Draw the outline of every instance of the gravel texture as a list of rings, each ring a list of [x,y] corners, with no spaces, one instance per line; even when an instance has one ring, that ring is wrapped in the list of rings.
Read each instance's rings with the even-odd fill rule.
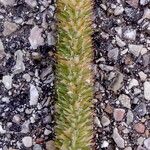
[[[95,0],[94,11],[94,19],[93,27],[94,29],[93,40],[95,52],[93,69],[95,76],[95,97],[93,101],[95,108],[95,115],[94,120],[96,135],[95,133],[96,150],[150,150],[150,35],[150,0]],[[0,0],[0,150],[54,150],[54,94],[54,57],[56,39],[55,36],[55,0]]]
[[[96,133],[95,137],[97,150],[146,150],[150,150],[150,78],[150,9],[150,0],[95,0],[94,11],[94,22],[93,26],[94,30],[93,39],[95,51],[94,63],[95,83],[95,96],[94,100],[95,106],[95,116],[94,120]]]
[[[53,57],[55,50],[55,0],[0,0],[0,150],[49,150],[49,147],[53,148],[54,128],[53,130],[54,122],[54,73],[54,57]]]

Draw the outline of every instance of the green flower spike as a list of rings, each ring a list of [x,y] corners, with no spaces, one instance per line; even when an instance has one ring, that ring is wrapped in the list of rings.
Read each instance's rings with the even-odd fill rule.
[[[93,120],[92,111],[91,106],[92,108],[93,88],[93,83],[92,68],[91,70],[93,56],[92,41],[91,34],[92,36],[92,26],[91,28],[92,20],[92,4],[91,0],[57,0],[58,39],[57,49],[57,53],[56,55],[57,59],[56,72],[57,77],[56,86],[57,97],[56,108],[56,123],[57,123],[55,131],[56,131],[56,142],[55,140],[57,150],[89,150],[91,149],[93,134]]]

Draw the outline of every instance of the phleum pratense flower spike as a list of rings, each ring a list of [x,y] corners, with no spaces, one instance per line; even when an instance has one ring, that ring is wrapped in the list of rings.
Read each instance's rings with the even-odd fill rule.
[[[57,52],[56,56],[57,58],[56,73],[57,77],[56,86],[57,97],[56,108],[56,138],[55,142],[56,144],[56,149],[61,150],[91,150],[93,132],[92,117],[92,111],[91,107],[92,105],[93,91],[92,74],[91,68],[93,56],[92,41],[91,37],[92,33],[92,27],[91,29],[92,19],[92,4],[91,0],[57,0],[57,17],[58,25],[57,23],[58,31],[58,35]]]

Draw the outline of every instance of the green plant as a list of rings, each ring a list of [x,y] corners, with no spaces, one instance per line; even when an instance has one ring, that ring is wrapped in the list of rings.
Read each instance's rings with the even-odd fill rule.
[[[58,30],[58,34],[57,55],[56,53],[57,61],[56,71],[57,77],[56,88],[57,92],[56,113],[56,149],[63,150],[87,150],[91,149],[92,133],[92,112],[91,108],[92,104],[93,92],[92,81],[91,64],[93,56],[92,49],[92,41],[91,36],[92,32],[91,25],[92,8],[92,4],[91,0],[57,0],[57,8]]]

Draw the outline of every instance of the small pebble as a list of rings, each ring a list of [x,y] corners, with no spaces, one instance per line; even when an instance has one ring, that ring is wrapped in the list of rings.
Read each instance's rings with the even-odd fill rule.
[[[125,113],[125,110],[124,109],[116,108],[118,109],[114,109],[114,111],[113,115],[115,120],[118,121],[122,121],[124,117]]]
[[[119,100],[123,106],[130,109],[131,107],[130,99],[127,95],[123,94],[121,94],[118,99],[119,99]]]
[[[148,150],[144,148],[145,147],[139,146],[138,145],[137,150]]]
[[[51,131],[47,129],[45,129],[44,134],[45,135],[50,135],[51,133]]]
[[[32,84],[30,84],[30,105],[32,106],[33,105],[37,105],[38,101],[39,95],[37,88]]]
[[[24,61],[23,56],[23,52],[20,50],[19,50],[15,52],[16,59],[16,63],[13,69],[14,69],[14,74],[18,74],[24,71],[25,71],[25,65],[23,61]]]
[[[37,1],[35,0],[25,0],[26,3],[31,7],[32,7],[32,8],[37,6]]]
[[[2,81],[5,86],[6,89],[9,90],[12,88],[12,76],[10,75],[5,75],[4,77],[3,75]]]
[[[131,147],[127,147],[123,150],[132,150],[132,148]]]
[[[131,80],[128,87],[130,89],[139,85],[138,80],[135,79],[131,79]]]
[[[116,37],[116,41],[118,46],[121,47],[123,47],[127,44],[125,42],[121,40],[117,35]]]
[[[146,150],[150,150],[150,138],[148,138],[144,140],[144,146],[148,149]]]
[[[124,140],[118,132],[118,130],[119,129],[115,128],[113,130],[113,136],[112,134],[113,139],[119,148],[125,148],[125,141]]]
[[[137,132],[141,134],[144,133],[145,129],[145,125],[139,122],[140,123],[136,123],[134,126],[134,128],[136,131]]]
[[[124,76],[123,74],[119,72],[116,76],[116,78],[115,82],[113,82],[112,86],[111,84],[111,88],[116,94],[117,92],[120,88],[121,88],[123,84],[123,80]]]
[[[140,117],[145,115],[147,111],[146,108],[146,104],[145,103],[141,103],[137,105],[134,110],[137,115],[140,116]]]
[[[118,6],[115,8],[114,15],[117,16],[123,13],[124,9],[122,6]]]
[[[110,123],[110,121],[108,117],[104,116],[102,116],[101,122],[104,127],[109,125]]]
[[[11,34],[17,30],[17,25],[16,24],[11,22],[5,21],[4,24],[4,31],[3,32],[4,36],[7,36]],[[13,0],[9,0],[11,1]],[[6,1],[7,1],[8,0],[6,0]]]
[[[0,4],[1,3],[5,6],[10,5],[8,6],[13,6],[15,2],[15,0],[0,0]]]
[[[138,74],[141,80],[141,81],[145,81],[147,77],[147,75],[142,71],[141,70]]]
[[[0,134],[5,134],[6,133],[6,129],[5,131],[0,123]]]
[[[150,82],[146,81],[144,83],[144,95],[145,99],[150,101]]]
[[[139,137],[137,140],[138,145],[142,145],[144,140],[144,138],[143,137]]]
[[[39,144],[35,144],[33,147],[33,150],[42,150],[42,148]]]
[[[2,100],[2,102],[9,103],[10,101],[9,97],[3,97]]]
[[[140,5],[144,5],[143,6],[149,3],[150,1],[148,0],[140,0]]]
[[[94,122],[98,127],[102,127],[100,120],[99,121],[98,117],[95,117]]]
[[[20,115],[16,114],[16,116],[15,114],[12,120],[12,122],[19,124],[21,120]]]
[[[109,145],[110,144],[106,141],[102,141],[104,142],[102,143],[101,148],[107,148]]]
[[[126,0],[127,3],[131,6],[135,8],[137,8],[139,3],[139,0]]]
[[[129,44],[129,52],[131,53],[136,57],[138,57],[139,56],[141,51],[142,51],[143,47],[143,45],[139,45]]]
[[[42,36],[43,29],[38,27],[39,26],[36,26],[32,28],[30,34],[29,39],[31,46],[33,49],[37,49],[38,47],[39,46],[44,45],[44,40]]]
[[[31,80],[31,76],[28,74],[24,74],[23,77],[27,82],[30,82]]]
[[[23,136],[22,142],[25,147],[30,148],[31,147],[33,143],[32,142],[32,137],[28,136],[24,137]]]
[[[136,38],[136,31],[137,30],[129,29],[125,31],[124,34],[124,38],[129,40],[133,40],[133,42]]]
[[[48,45],[51,45],[49,46],[57,44],[56,43],[56,41],[54,37],[54,33],[50,32],[51,33],[48,33],[47,39],[48,37],[47,41],[48,39]]]
[[[5,56],[4,47],[3,43],[2,42],[0,38],[0,60]]]
[[[119,54],[119,50],[120,49],[117,48],[109,50],[108,55],[109,58],[115,60],[117,60]]]

